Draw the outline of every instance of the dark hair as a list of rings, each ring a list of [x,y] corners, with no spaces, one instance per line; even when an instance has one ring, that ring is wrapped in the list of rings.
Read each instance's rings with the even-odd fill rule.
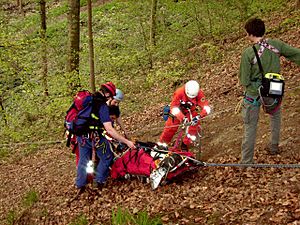
[[[118,118],[120,115],[120,111],[118,106],[114,105],[110,105],[109,108],[109,115],[114,115]]]
[[[108,93],[112,96],[110,97],[113,97],[111,93],[108,89],[109,88],[103,87],[102,88],[101,86],[100,91],[102,91],[104,95]]]
[[[262,37],[265,33],[265,26],[264,22],[260,19],[256,18],[252,18],[247,21],[245,25],[245,29],[249,35],[252,35],[256,37]]]
[[[98,91],[97,90],[94,94],[93,92],[93,99],[97,102],[106,102],[107,100],[103,94]]]

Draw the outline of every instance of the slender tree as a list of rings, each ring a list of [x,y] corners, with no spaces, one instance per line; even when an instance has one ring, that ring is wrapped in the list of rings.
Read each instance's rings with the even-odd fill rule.
[[[48,72],[48,68],[47,49],[47,41],[46,32],[47,28],[46,23],[46,1],[44,0],[40,0],[40,8],[41,26],[41,33],[40,31],[42,45],[41,46],[42,65],[42,77],[44,88],[44,95],[47,96],[49,95],[48,90],[47,76]]]
[[[2,95],[1,97],[0,95],[0,103],[1,109],[3,112],[4,116],[3,116],[5,124],[7,125],[7,121],[5,113],[5,109],[3,105]]]
[[[22,15],[24,15],[23,2],[23,0],[17,0],[17,5],[19,9],[19,11],[20,11]]]
[[[69,39],[68,44],[68,55],[67,72],[73,76],[75,76],[71,78],[70,86],[71,90],[72,90],[76,89],[80,85],[77,78],[78,78],[79,74],[79,64],[80,32],[80,0],[68,0],[69,2],[69,6],[68,23],[69,27],[68,38]]]
[[[300,8],[300,0],[296,0],[295,3],[295,8],[298,9]]]
[[[92,7],[91,0],[88,0],[87,5],[88,3],[88,27],[89,45],[89,55],[90,73],[90,84],[92,92],[93,94],[95,91],[95,82],[94,65],[94,53],[93,40],[92,23]]]

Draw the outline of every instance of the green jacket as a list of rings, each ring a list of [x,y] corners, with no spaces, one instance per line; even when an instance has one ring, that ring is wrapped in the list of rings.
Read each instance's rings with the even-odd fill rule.
[[[258,88],[261,84],[261,74],[257,63],[253,64],[253,59],[255,58],[255,54],[252,46],[244,50],[242,54],[240,66],[239,77],[240,82],[245,88],[246,93],[251,96],[256,97],[259,95]],[[268,43],[280,51],[280,55],[297,64],[300,65],[300,49],[292,47],[285,43],[279,40],[267,39],[267,43]],[[263,69],[265,73],[270,72],[276,73],[280,73],[280,59],[278,55],[269,49],[265,49],[260,59]],[[258,51],[259,45],[257,43],[255,46]]]

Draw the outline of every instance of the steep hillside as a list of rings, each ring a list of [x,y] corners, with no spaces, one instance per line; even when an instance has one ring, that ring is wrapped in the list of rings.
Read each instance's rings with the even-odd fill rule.
[[[253,168],[243,169],[231,167],[205,167],[192,174],[188,174],[171,184],[159,188],[155,191],[151,191],[149,184],[142,183],[137,180],[127,181],[109,181],[107,186],[97,194],[86,192],[76,200],[70,201],[76,195],[76,190],[74,186],[75,170],[75,161],[69,150],[63,145],[56,145],[52,147],[42,148],[27,156],[18,158],[17,154],[10,159],[0,163],[0,212],[0,224],[6,224],[14,219],[16,224],[69,224],[84,215],[88,220],[88,224],[110,224],[111,212],[119,206],[133,213],[145,210],[152,216],[160,216],[165,224],[286,224],[295,225],[300,224],[300,177],[299,168],[290,169],[278,168]],[[213,113],[203,120],[202,157],[202,161],[218,163],[237,163],[240,159],[240,150],[243,128],[238,106],[242,92],[242,88],[238,83],[237,76],[241,51],[250,44],[242,34],[236,34],[219,44],[224,60],[214,64],[210,63],[201,71],[202,75],[201,85],[213,108]],[[256,163],[279,164],[297,164],[300,160],[300,119],[299,115],[300,109],[300,75],[300,67],[282,59],[282,73],[286,79],[286,94],[283,105],[280,155],[272,156],[268,155],[266,149],[270,135],[267,115],[261,112],[255,154]],[[124,118],[127,125],[133,136],[140,140],[157,141],[163,127],[163,122],[159,114],[164,104],[154,102],[139,112]],[[270,29],[268,36],[278,38],[300,49],[300,18],[294,10],[289,16],[285,13],[273,15],[266,23]],[[28,208],[24,206],[24,197],[31,189],[38,193],[38,200]],[[173,94],[165,90],[158,90],[157,95],[164,96]],[[194,46],[190,51],[196,55],[201,46]],[[288,20],[290,15],[295,22],[283,23]],[[170,84],[166,89],[173,89]]]

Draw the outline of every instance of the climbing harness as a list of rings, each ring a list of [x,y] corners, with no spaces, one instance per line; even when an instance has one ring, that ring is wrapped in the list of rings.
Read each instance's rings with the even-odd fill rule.
[[[243,98],[244,103],[252,104],[254,106],[259,107],[261,105],[260,101],[260,97],[254,98],[250,97],[249,95],[245,94],[244,99]]]

